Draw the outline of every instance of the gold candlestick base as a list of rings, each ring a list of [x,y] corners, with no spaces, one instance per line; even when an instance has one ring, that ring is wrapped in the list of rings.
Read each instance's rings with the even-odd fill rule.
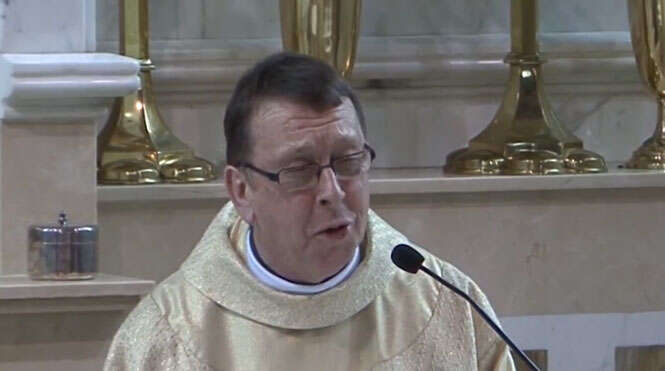
[[[660,139],[650,138],[641,145],[633,154],[630,160],[626,163],[625,167],[633,169],[642,169],[665,170],[665,144]]]
[[[665,170],[665,86],[663,76],[665,69],[663,65],[663,57],[665,53],[665,46],[662,41],[662,36],[665,31],[665,0],[627,0],[632,45],[636,58],[636,62],[640,75],[647,85],[650,91],[656,95],[658,104],[658,120],[654,134],[643,143],[633,154],[631,159],[624,165],[628,168],[639,169],[652,169]]]
[[[625,165],[626,168],[637,169],[644,169],[665,170],[665,96],[658,98],[658,121],[654,134],[643,143],[633,154],[631,158]]]
[[[98,139],[98,184],[149,184],[162,182],[177,183],[203,182],[214,179],[216,175],[212,164],[195,156],[193,151],[173,134],[163,121],[154,101],[152,92],[151,71],[155,68],[149,57],[149,48],[148,5],[147,0],[120,0],[120,44],[121,54],[136,58],[140,61],[141,89],[135,93],[116,100],[108,122]]]
[[[511,4],[511,36],[512,50],[505,60],[510,66],[509,82],[503,98],[503,102],[491,123],[477,136],[471,140],[468,147],[451,153],[447,156],[444,172],[448,174],[465,175],[546,175],[606,172],[607,168],[604,159],[599,155],[583,148],[582,141],[566,130],[561,124],[551,108],[545,94],[541,77],[541,66],[543,62],[539,56],[536,36],[537,24],[537,0],[513,0]]]
[[[523,146],[530,149],[507,153],[503,155],[484,150],[473,151],[467,148],[452,152],[447,156],[444,170],[445,174],[470,176],[473,175],[549,175],[595,173],[607,171],[603,158],[593,152],[582,149],[575,149],[562,153],[545,150],[540,150],[533,148],[533,143],[506,143],[509,152],[511,147],[516,146]]]
[[[212,164],[195,156],[192,150],[176,137],[164,123],[152,99],[150,70],[154,68],[148,60],[142,64],[141,79],[141,90],[116,101],[107,125],[99,137],[99,154],[98,183],[103,184],[150,184],[162,182],[178,183],[204,182],[215,178],[215,173]]]
[[[506,62],[511,63],[510,81],[503,102],[494,119],[486,129],[470,141],[469,147],[450,153],[445,160],[444,173],[462,175],[546,175],[606,172],[607,168],[604,160],[600,155],[584,149],[581,141],[564,129],[550,108],[543,91],[540,79],[540,61],[535,57],[528,61],[509,57]]]
[[[98,169],[98,184],[120,185],[135,184],[133,185],[144,184],[153,184],[161,182],[158,168],[153,162],[129,159],[127,160],[119,160],[108,164],[102,168]]]

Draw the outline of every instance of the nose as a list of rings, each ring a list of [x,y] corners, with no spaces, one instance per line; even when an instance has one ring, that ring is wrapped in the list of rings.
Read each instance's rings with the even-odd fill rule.
[[[345,197],[345,193],[340,185],[334,172],[330,167],[322,169],[317,187],[317,202],[322,205],[326,205],[340,202]]]

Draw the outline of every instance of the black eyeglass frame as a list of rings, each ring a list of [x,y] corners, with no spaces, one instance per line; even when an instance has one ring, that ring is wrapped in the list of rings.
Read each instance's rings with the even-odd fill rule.
[[[353,153],[333,159],[326,165],[321,165],[317,163],[308,164],[307,166],[312,165],[318,165],[317,177],[320,177],[321,172],[326,168],[331,168],[335,174],[337,174],[333,166],[334,162],[339,160],[358,155],[365,152],[365,151],[369,151],[370,155],[370,165],[376,157],[376,154],[373,148],[366,143],[363,143],[363,150],[358,152]],[[279,174],[284,171],[288,170],[292,170],[294,168],[283,168],[275,173],[264,170],[257,167],[248,162],[242,162],[235,166],[240,167],[245,167],[254,171],[270,180],[279,184],[281,184],[279,181]]]

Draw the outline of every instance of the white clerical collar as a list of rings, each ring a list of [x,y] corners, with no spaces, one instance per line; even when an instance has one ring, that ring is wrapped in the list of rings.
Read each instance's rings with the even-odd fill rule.
[[[303,295],[314,295],[328,290],[336,286],[344,281],[351,276],[360,261],[360,250],[357,246],[351,260],[340,272],[321,283],[309,285],[305,284],[294,283],[276,275],[263,265],[259,258],[255,255],[251,240],[251,228],[246,234],[246,253],[248,266],[252,274],[262,283],[276,290],[292,294]]]

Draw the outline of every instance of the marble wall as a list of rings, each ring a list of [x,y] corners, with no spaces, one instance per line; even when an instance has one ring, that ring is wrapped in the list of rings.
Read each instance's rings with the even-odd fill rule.
[[[0,52],[9,53],[87,52],[95,50],[96,37],[94,17],[96,3],[92,0],[4,0],[2,5],[3,13],[1,25]]]
[[[364,0],[363,7],[361,35],[367,37],[434,35],[470,35],[507,33],[509,29],[509,14],[510,0],[467,1],[447,0],[384,0],[380,1]],[[188,39],[258,39],[279,37],[279,2],[274,0],[189,0],[185,2],[177,0],[152,0],[150,6],[153,38],[157,40]],[[628,29],[626,4],[624,0],[591,0],[582,2],[574,0],[540,1],[541,31],[546,33],[561,32],[587,32],[624,31]],[[97,0],[97,37],[98,41],[117,40],[117,25],[118,13],[117,0]]]

